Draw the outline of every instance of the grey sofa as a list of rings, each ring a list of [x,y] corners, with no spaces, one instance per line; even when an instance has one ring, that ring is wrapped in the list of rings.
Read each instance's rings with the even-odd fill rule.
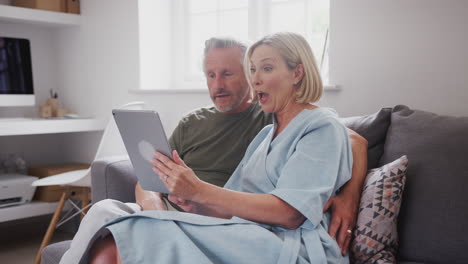
[[[468,217],[468,117],[450,117],[417,110],[412,110],[405,106],[397,106],[393,108],[385,108],[372,115],[342,119],[345,124],[365,137],[369,143],[368,160],[369,168],[377,167],[392,161],[403,155],[407,155],[409,162],[406,187],[398,222],[399,241],[399,263],[468,263],[468,255],[465,251],[468,247],[468,226],[465,221]],[[107,160],[96,161],[92,165],[92,198],[94,202],[108,198],[129,202],[134,201],[134,186],[136,181],[131,164],[126,158],[114,158]],[[43,250],[41,263],[46,264],[58,263],[61,256],[69,246],[70,240],[50,245]]]

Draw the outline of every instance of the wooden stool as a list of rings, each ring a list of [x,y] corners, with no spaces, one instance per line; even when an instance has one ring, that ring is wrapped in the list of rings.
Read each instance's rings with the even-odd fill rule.
[[[42,251],[50,242],[53,236],[55,229],[67,221],[73,218],[76,214],[80,214],[80,218],[81,220],[90,206],[92,205],[89,203],[91,199],[90,187],[86,187],[66,186],[66,188],[62,194],[56,209],[41,244],[35,259],[34,264],[40,264],[41,257]],[[77,207],[71,200],[70,202],[78,211],[78,212],[61,221],[61,223],[58,223],[64,207],[65,202],[70,199],[77,200],[81,200],[81,208]]]

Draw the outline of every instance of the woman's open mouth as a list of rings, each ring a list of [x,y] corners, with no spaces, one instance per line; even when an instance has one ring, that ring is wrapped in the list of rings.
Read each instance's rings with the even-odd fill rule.
[[[258,98],[259,98],[259,102],[262,104],[266,103],[266,102],[268,99],[269,95],[267,93],[261,92],[257,92]]]

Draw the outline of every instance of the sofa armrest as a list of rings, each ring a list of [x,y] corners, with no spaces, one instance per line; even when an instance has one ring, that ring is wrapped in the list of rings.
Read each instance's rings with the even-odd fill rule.
[[[133,167],[127,156],[121,156],[117,157],[111,157],[94,161],[91,166],[92,196],[93,203],[97,202],[104,199],[114,199],[123,202],[135,202],[135,196],[134,189],[137,182]]]

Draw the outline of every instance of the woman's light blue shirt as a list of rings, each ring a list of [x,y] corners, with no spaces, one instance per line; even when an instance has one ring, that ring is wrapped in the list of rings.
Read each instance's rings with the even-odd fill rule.
[[[159,211],[147,211],[117,219],[107,226],[116,241],[119,253],[124,263],[348,263],[348,257],[342,257],[337,243],[328,235],[329,213],[323,213],[323,207],[330,197],[336,194],[339,189],[351,177],[352,161],[352,153],[346,129],[339,121],[333,110],[322,108],[310,110],[302,110],[274,140],[275,125],[266,126],[255,138],[249,146],[243,159],[224,188],[251,193],[269,193],[283,200],[301,212],[306,218],[305,222],[296,230],[289,230],[256,223],[236,217],[229,219],[222,219],[186,213]]]

